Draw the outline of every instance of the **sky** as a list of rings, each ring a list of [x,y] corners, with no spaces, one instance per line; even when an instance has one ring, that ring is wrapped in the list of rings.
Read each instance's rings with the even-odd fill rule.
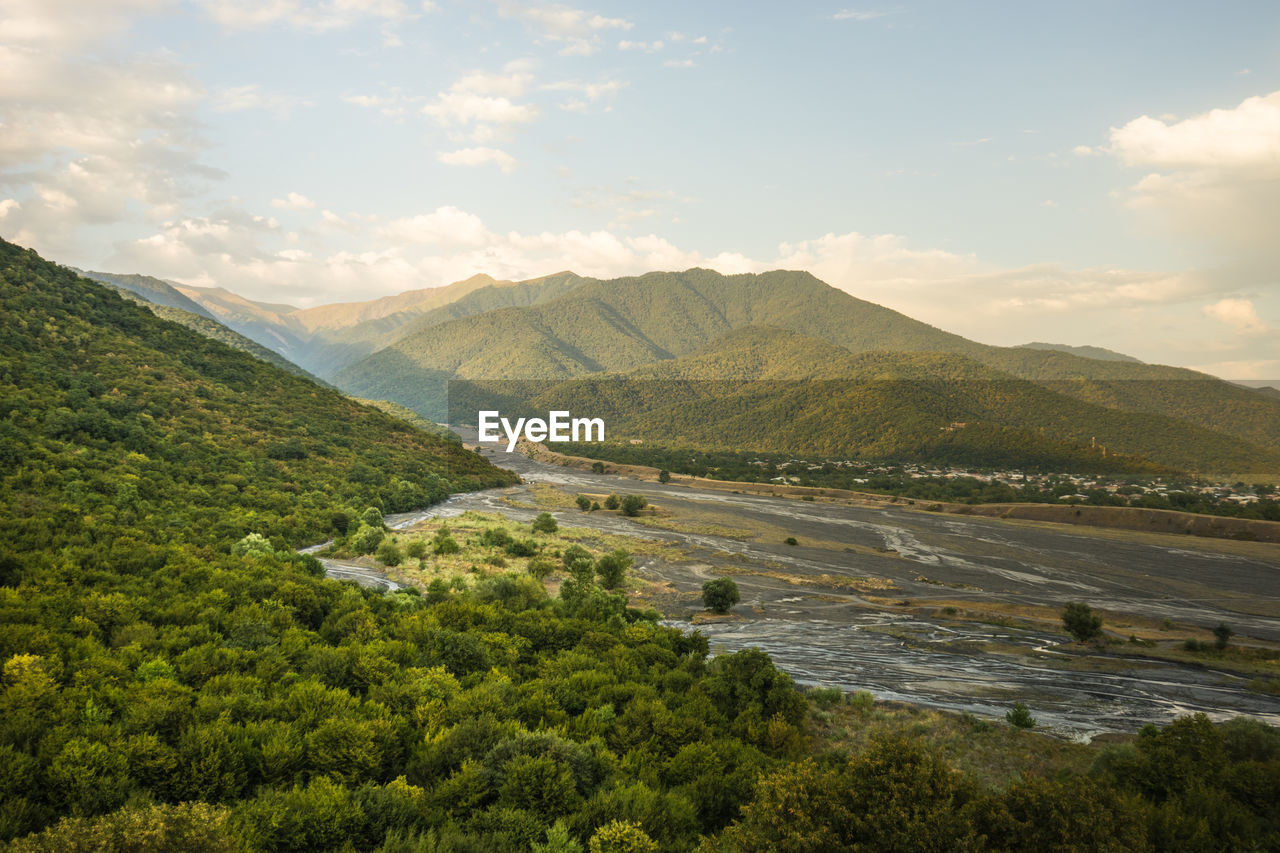
[[[1149,361],[1189,366],[1232,379],[1277,379],[1280,368],[1280,3],[1023,3],[671,2],[566,4],[476,0],[0,0],[0,235],[64,264],[226,288],[250,298],[305,307],[441,285],[479,273],[515,280],[566,270],[601,278],[702,266],[728,273],[803,268],[844,291],[983,342],[1008,346],[1034,340],[1108,347]]]

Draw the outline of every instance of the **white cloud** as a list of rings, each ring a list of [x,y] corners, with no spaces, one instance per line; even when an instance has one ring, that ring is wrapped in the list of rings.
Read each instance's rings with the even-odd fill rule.
[[[663,49],[665,43],[661,40],[656,40],[648,43],[641,41],[620,40],[618,43],[618,49],[625,51],[640,51],[648,53],[652,53],[657,52]]]
[[[1144,115],[1110,132],[1111,151],[1127,164],[1179,168],[1256,168],[1280,169],[1280,91],[1264,97],[1250,97],[1233,109],[1218,109],[1178,122],[1168,123]]]
[[[422,112],[434,118],[444,126],[479,122],[497,124],[529,123],[539,116],[538,107],[530,104],[517,104],[505,97],[486,96],[467,92],[447,92],[439,95],[436,101],[423,107]]]
[[[172,216],[180,201],[195,194],[220,173],[199,162],[206,143],[194,112],[206,93],[169,54],[128,56],[117,48],[114,37],[126,31],[135,15],[161,11],[170,4],[145,0],[103,0],[92,5],[53,0],[4,0],[0,8],[0,128],[0,171],[20,205],[5,219],[10,238],[44,252],[66,257],[81,248],[76,237],[82,227]]]
[[[664,67],[673,68],[689,68],[694,67],[696,63],[693,59],[687,59],[677,60],[673,59],[662,62]]]
[[[1268,277],[1274,285],[1274,270],[1280,263],[1280,240],[1276,240],[1273,223],[1280,218],[1280,92],[1248,98],[1232,109],[1217,109],[1181,120],[1141,116],[1111,131],[1108,152],[1128,166],[1152,169],[1130,189],[1128,205],[1155,215],[1175,232],[1193,239],[1217,254],[1234,257],[1239,265],[1254,268],[1254,284]]]
[[[345,28],[362,19],[393,21],[408,17],[410,9],[400,0],[333,0],[317,3],[300,0],[198,0],[199,4],[212,19],[227,30],[249,30],[280,24],[311,31],[323,31]]]
[[[448,152],[440,152],[437,157],[440,162],[450,165],[479,166],[491,163],[497,165],[505,174],[514,171],[516,160],[509,154],[502,150],[486,147],[474,147]]]
[[[1267,326],[1260,318],[1254,305],[1250,300],[1238,298],[1225,298],[1217,302],[1203,307],[1203,313],[1213,319],[1230,326],[1240,333],[1248,335],[1260,334],[1267,331]]]
[[[499,13],[505,17],[523,20],[543,37],[550,41],[561,44],[560,54],[566,56],[586,56],[596,53],[600,46],[599,32],[607,30],[630,30],[634,24],[622,18],[610,18],[561,4],[537,5],[500,0],[498,7]]]
[[[295,192],[290,192],[284,199],[275,199],[271,202],[272,206],[283,209],[296,210],[315,208],[315,202],[305,196]]]
[[[839,21],[848,20],[863,22],[877,19],[896,14],[894,11],[871,11],[843,9],[833,14],[831,19]]]
[[[294,105],[294,100],[287,96],[264,92],[257,83],[223,89],[215,93],[212,98],[212,108],[219,112],[233,112],[254,109],[268,110],[278,115],[286,115]]]

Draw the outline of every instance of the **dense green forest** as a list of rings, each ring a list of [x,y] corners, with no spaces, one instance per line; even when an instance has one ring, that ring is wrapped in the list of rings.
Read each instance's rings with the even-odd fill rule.
[[[853,753],[825,751],[811,734],[805,695],[758,650],[709,658],[705,638],[663,627],[584,575],[554,598],[527,576],[498,575],[471,588],[381,594],[320,577],[318,562],[292,550],[458,490],[513,482],[472,453],[170,322],[6,242],[0,251],[0,658],[0,836],[7,850],[314,851],[974,850],[1069,849],[1178,850],[1280,849],[1280,736],[1249,720],[1216,727],[1202,716],[1143,731],[1133,744],[1101,752],[1089,774],[1026,778],[997,786],[982,785],[909,739],[886,739]]]

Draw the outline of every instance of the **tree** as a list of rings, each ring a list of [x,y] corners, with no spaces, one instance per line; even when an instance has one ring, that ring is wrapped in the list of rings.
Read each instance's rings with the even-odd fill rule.
[[[590,510],[592,501],[585,495],[579,494],[576,499],[576,504],[581,511],[586,512]]]
[[[373,552],[383,540],[384,532],[381,526],[375,527],[362,522],[355,534],[349,539],[349,546],[354,553],[361,554],[368,554]]]
[[[628,821],[614,820],[599,829],[589,840],[589,853],[656,853],[658,846],[642,828],[639,824]]]
[[[632,561],[627,551],[623,549],[617,549],[610,553],[603,555],[596,561],[595,568],[596,573],[600,576],[602,585],[608,589],[614,589],[623,584],[627,570],[631,567]]]
[[[1225,650],[1234,632],[1225,622],[1221,622],[1212,630],[1215,637],[1215,645],[1218,650]]]
[[[670,472],[665,469],[659,471],[658,478],[659,482],[663,484],[669,483],[671,478]]]
[[[558,528],[558,524],[554,518],[547,512],[541,512],[535,519],[532,524],[532,528],[533,532],[545,533],[550,534],[557,532]]]
[[[724,577],[708,581],[702,586],[704,606],[716,613],[726,613],[740,601],[740,593],[736,584],[731,578]]]
[[[620,498],[615,494],[610,494],[606,499],[604,505],[605,509],[612,510],[618,509],[620,505]]]
[[[1102,636],[1102,618],[1093,612],[1087,604],[1080,602],[1069,602],[1062,613],[1062,620],[1064,628],[1081,644]]]
[[[385,565],[393,567],[399,565],[403,559],[403,553],[399,547],[393,539],[384,539],[379,545],[376,552],[376,558]]]
[[[1021,702],[1016,702],[1014,706],[1006,714],[1006,719],[1008,723],[1016,728],[1023,729],[1027,729],[1032,728],[1036,725],[1036,721],[1027,706]]]
[[[624,497],[621,502],[621,510],[624,515],[630,517],[637,516],[641,510],[647,506],[647,500],[643,497],[639,495],[629,494]]]

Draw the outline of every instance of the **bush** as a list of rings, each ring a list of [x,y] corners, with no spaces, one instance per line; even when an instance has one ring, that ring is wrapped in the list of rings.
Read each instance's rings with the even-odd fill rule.
[[[617,510],[620,505],[620,498],[615,494],[610,494],[606,499],[604,505],[605,509],[612,510]]]
[[[534,557],[538,552],[538,544],[532,539],[517,540],[513,539],[504,548],[506,554],[513,557]]]
[[[566,570],[572,571],[575,563],[579,560],[591,560],[591,555],[589,551],[580,545],[575,543],[566,548],[563,552],[561,556],[563,564]]]
[[[791,546],[798,546],[798,540],[794,537],[788,537],[784,540],[784,544]]]
[[[530,560],[527,566],[527,570],[530,575],[541,580],[552,574],[556,569],[555,564],[545,559],[539,557]]]
[[[368,554],[373,553],[383,539],[385,534],[381,527],[374,527],[362,522],[355,534],[349,540],[349,547],[355,554]]]
[[[591,469],[593,473],[602,474],[604,473],[604,463],[597,461],[592,463]]]
[[[1230,639],[1234,633],[1232,629],[1221,621],[1218,626],[1213,629],[1213,633],[1215,637],[1215,645],[1217,649],[1222,650],[1226,649]]]
[[[621,511],[625,516],[632,517],[637,516],[641,510],[647,506],[647,500],[643,497],[638,495],[630,494],[621,500]]]
[[[1023,729],[1028,729],[1032,728],[1036,725],[1036,721],[1027,706],[1021,702],[1017,702],[1006,714],[1006,719],[1008,723],[1016,728]]]
[[[592,503],[590,509],[592,511],[597,511],[601,510],[601,504],[597,501]]]
[[[1084,643],[1101,636],[1102,618],[1094,613],[1088,605],[1080,602],[1071,602],[1066,605],[1061,617],[1064,628],[1080,643]]]
[[[586,512],[590,510],[592,503],[588,497],[580,494],[576,499],[576,505],[581,511]]]
[[[659,471],[658,477],[658,481],[663,484],[669,483],[671,478],[670,472],[664,469]]]
[[[870,710],[874,703],[874,696],[869,690],[858,690],[849,697],[849,704],[860,712],[864,713]]]
[[[726,613],[740,601],[740,593],[736,584],[732,579],[727,577],[714,579],[706,582],[702,587],[704,606],[716,613]]]
[[[512,541],[512,535],[504,528],[499,527],[495,528],[486,528],[482,533],[480,537],[480,543],[484,546],[503,548]]]
[[[435,555],[449,555],[459,553],[460,547],[454,538],[448,534],[442,536],[437,536],[433,542],[432,550]]]
[[[627,551],[620,548],[610,553],[603,555],[596,561],[595,570],[601,579],[601,584],[608,589],[614,589],[622,585],[627,571],[632,566],[632,561]]]
[[[809,697],[813,703],[823,710],[829,710],[842,702],[844,694],[839,688],[833,687],[815,687],[809,691]]]
[[[533,532],[552,534],[558,531],[558,524],[554,518],[547,512],[541,512],[535,519],[532,524],[532,528]]]
[[[394,540],[390,539],[384,539],[379,545],[376,552],[376,558],[385,565],[392,567],[397,566],[403,561],[403,554],[401,550]]]
[[[420,539],[416,539],[407,543],[404,550],[407,557],[414,559],[420,559],[426,555],[427,547],[426,542]]]

